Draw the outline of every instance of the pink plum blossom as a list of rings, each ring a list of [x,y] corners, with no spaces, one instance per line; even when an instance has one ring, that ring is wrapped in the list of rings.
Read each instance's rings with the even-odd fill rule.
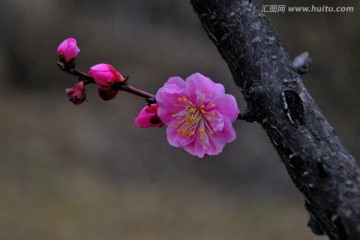
[[[125,79],[112,65],[108,64],[101,63],[94,66],[90,68],[89,74],[93,77],[96,83],[101,86],[109,87],[121,82],[125,82]]]
[[[72,87],[65,90],[68,96],[69,101],[73,102],[76,105],[78,105],[82,103],[86,100],[86,96],[84,82],[82,81],[80,81]]]
[[[226,94],[223,85],[215,83],[210,79],[199,73],[195,73],[187,78],[185,81],[179,77],[171,77],[158,91],[156,95],[156,99],[159,106],[158,111],[158,115],[163,123],[168,125],[166,130],[168,142],[173,146],[183,148],[192,155],[197,156],[201,158],[208,155],[216,155],[221,153],[226,143],[232,142],[236,137],[236,133],[232,126],[232,122],[236,120],[240,111],[238,107],[235,99],[232,95]]]
[[[57,51],[60,61],[64,63],[69,63],[73,62],[78,55],[80,51],[76,43],[76,40],[73,38],[67,38],[58,46]]]
[[[159,127],[163,126],[164,125],[160,119],[157,114],[158,106],[158,104],[152,104],[149,106],[147,106],[142,109],[139,114],[135,120],[136,125],[140,128]]]

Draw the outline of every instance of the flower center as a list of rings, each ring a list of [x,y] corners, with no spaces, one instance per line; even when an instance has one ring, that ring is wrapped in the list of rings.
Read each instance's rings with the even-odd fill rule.
[[[198,132],[200,136],[200,141],[203,141],[208,135],[206,134],[215,134],[210,124],[212,119],[209,115],[215,116],[216,115],[215,111],[209,111],[203,103],[200,107],[196,105],[191,101],[189,101],[186,97],[178,98],[178,102],[174,104],[175,107],[179,107],[184,109],[176,113],[172,114],[172,117],[176,118],[176,122],[175,126],[177,133],[185,137],[189,138],[193,136]],[[210,105],[213,109],[215,106],[215,104]]]

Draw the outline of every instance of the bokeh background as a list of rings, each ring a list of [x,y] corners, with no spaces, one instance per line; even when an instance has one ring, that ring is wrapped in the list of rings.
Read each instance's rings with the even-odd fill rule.
[[[131,84],[153,93],[172,75],[185,77],[195,72],[200,72],[225,85],[228,93],[235,94],[242,110],[246,105],[235,87],[228,69],[213,44],[209,41],[188,0],[105,1],[83,0],[1,0],[0,5],[0,215],[0,239],[8,240],[27,239],[128,239],[132,240],[191,239],[259,239],[263,240],[274,239],[327,239],[313,235],[306,226],[308,216],[303,206],[303,196],[296,190],[260,125],[241,122],[234,123],[239,139],[225,147],[224,152],[216,157],[198,159],[167,144],[165,129],[137,129],[134,123],[135,116],[144,105],[144,100],[122,92],[114,101],[104,102],[98,98],[95,85],[87,87],[88,101],[78,107],[68,102],[64,90],[76,82],[75,78],[58,70],[55,64],[57,60],[56,49],[59,43],[67,37],[75,37],[81,50],[77,63],[79,69],[86,71],[93,65],[102,62],[111,63],[125,75],[130,75]],[[285,4],[289,6],[355,6],[355,13],[266,13],[289,53],[293,57],[305,50],[310,52],[313,60],[311,71],[303,79],[313,97],[353,155],[359,160],[360,114],[359,79],[360,5],[358,1],[296,1],[257,0],[258,7],[267,4]]]

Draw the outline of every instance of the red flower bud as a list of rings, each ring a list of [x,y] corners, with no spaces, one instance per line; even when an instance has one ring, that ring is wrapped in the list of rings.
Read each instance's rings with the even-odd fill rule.
[[[69,38],[65,40],[58,46],[57,51],[60,61],[66,65],[68,67],[73,68],[75,64],[75,59],[78,55],[80,51],[76,43],[76,40],[73,38]]]
[[[109,64],[98,64],[90,68],[89,74],[93,77],[95,81],[98,85],[103,86],[109,87],[117,83],[124,82],[126,81],[124,77],[111,65]]]
[[[163,126],[164,125],[162,121],[160,119],[157,114],[158,104],[152,104],[149,106],[147,106],[142,109],[139,114],[135,120],[136,125],[140,128],[159,127]]]
[[[101,98],[106,101],[111,100],[115,98],[119,90],[115,90],[110,87],[102,86],[98,86],[98,93]]]
[[[65,90],[68,96],[69,101],[73,102],[76,105],[78,105],[82,103],[86,100],[86,96],[84,82],[82,81],[80,81],[72,87]]]

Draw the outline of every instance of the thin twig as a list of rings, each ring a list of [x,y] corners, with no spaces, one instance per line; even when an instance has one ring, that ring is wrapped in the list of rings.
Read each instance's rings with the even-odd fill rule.
[[[154,103],[156,102],[155,97],[155,95],[149,93],[142,90],[136,88],[130,85],[125,81],[124,83],[120,83],[113,86],[111,87],[115,90],[119,90],[131,93],[132,94],[145,98],[146,100],[149,104]],[[90,84],[94,84],[95,82],[94,78],[90,75],[74,68],[70,69],[66,67],[63,63],[59,62],[57,62],[57,66],[63,71],[77,77],[83,81],[85,85]],[[125,79],[127,80],[128,78]]]

